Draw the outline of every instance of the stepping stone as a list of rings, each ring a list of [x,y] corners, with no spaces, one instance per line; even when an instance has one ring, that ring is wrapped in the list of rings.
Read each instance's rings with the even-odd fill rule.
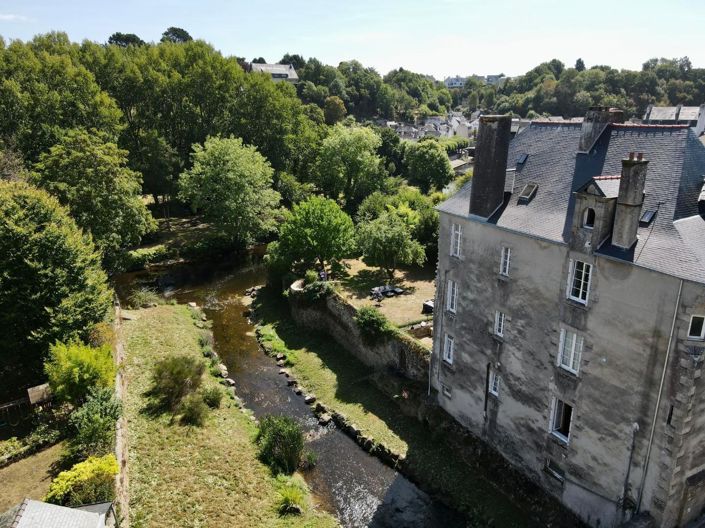
[[[318,418],[318,423],[321,425],[327,425],[331,422],[332,418],[328,413],[322,413]]]
[[[194,308],[194,309],[198,308],[198,307],[197,303],[193,302],[189,302],[188,305],[190,308]]]
[[[310,394],[305,396],[304,401],[307,404],[312,404],[316,401],[316,397],[313,395]]]
[[[281,375],[285,375],[287,378],[289,375],[289,374],[287,370],[283,368],[282,367],[279,371],[280,376]]]
[[[297,381],[294,379],[290,379],[287,381],[287,385],[289,386],[293,386],[297,385]]]
[[[231,387],[234,387],[235,385],[235,381],[231,378],[225,378],[226,383]]]
[[[226,378],[228,377],[228,370],[226,366],[224,364],[220,363],[217,368],[220,372],[221,377]]]
[[[302,395],[302,389],[298,387],[297,386],[294,390],[295,394],[298,395]]]
[[[286,356],[282,353],[278,353],[276,356],[276,360],[281,361],[286,359]]]

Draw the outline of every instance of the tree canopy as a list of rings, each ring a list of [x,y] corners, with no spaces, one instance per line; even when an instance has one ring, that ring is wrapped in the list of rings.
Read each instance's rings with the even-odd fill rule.
[[[410,183],[418,186],[425,193],[432,189],[440,190],[453,180],[454,174],[444,147],[434,140],[429,140],[410,144],[406,147],[404,157],[405,173]]]
[[[185,30],[181,28],[177,27],[170,27],[165,31],[163,32],[161,40],[163,42],[183,43],[194,40],[193,39],[190,34]]]
[[[245,145],[240,138],[223,138],[211,137],[206,140],[203,146],[196,144],[193,149],[193,165],[191,169],[182,174],[179,184],[181,198],[192,206],[193,210],[203,214],[204,218],[212,224],[226,240],[240,246],[244,246],[251,243],[256,239],[274,230],[280,195],[272,189],[273,170],[268,161],[253,146]]]
[[[126,33],[116,32],[111,35],[108,39],[108,44],[123,47],[132,46],[130,45],[139,46],[147,44],[139,37],[135,34],[131,33]]]

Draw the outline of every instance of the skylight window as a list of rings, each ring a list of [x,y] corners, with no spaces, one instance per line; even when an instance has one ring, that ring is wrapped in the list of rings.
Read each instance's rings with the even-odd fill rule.
[[[647,210],[645,211],[644,211],[640,218],[639,223],[643,225],[649,225],[655,216],[656,214],[656,210]]]
[[[524,187],[518,198],[518,203],[528,204],[532,200],[536,193],[538,188],[538,184],[533,182],[528,182]]]
[[[521,165],[525,163],[528,158],[528,154],[526,153],[521,153],[517,158],[516,163],[517,165]]]

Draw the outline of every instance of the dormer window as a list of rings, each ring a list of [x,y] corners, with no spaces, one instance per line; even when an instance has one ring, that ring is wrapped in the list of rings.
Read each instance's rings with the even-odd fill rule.
[[[588,229],[593,229],[595,221],[595,212],[593,208],[587,208],[583,214],[583,222],[582,227]]]

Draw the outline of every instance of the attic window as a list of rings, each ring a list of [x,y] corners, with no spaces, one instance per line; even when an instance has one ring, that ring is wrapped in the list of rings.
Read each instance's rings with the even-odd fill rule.
[[[524,187],[518,198],[518,203],[528,204],[532,200],[536,193],[538,188],[538,184],[533,182],[528,182]]]
[[[517,165],[521,165],[525,163],[528,158],[528,154],[526,153],[521,153],[517,158],[516,163]]]
[[[639,223],[643,225],[649,225],[655,216],[656,214],[656,210],[647,210],[645,211],[644,211],[640,218]]]
[[[583,218],[583,227],[587,229],[591,229],[594,227],[595,219],[595,210],[591,208],[587,208],[584,213]]]

